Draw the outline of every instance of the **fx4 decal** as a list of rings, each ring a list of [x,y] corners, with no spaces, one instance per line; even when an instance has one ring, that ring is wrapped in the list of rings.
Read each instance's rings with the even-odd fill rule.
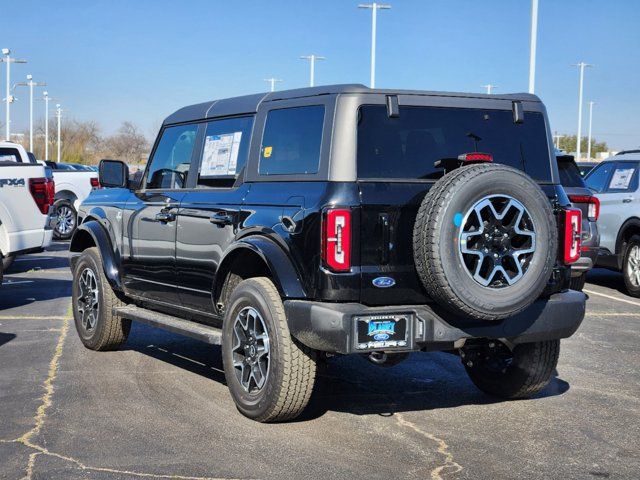
[[[23,178],[9,178],[7,179],[0,179],[0,188],[4,187],[5,186],[20,186],[24,187],[26,185],[25,183],[25,179]]]

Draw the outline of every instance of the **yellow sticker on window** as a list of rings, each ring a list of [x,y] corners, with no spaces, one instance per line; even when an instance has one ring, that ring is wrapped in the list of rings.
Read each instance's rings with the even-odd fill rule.
[[[268,147],[264,147],[263,151],[263,155],[265,158],[269,158],[271,156],[272,152],[272,146],[266,146]]]

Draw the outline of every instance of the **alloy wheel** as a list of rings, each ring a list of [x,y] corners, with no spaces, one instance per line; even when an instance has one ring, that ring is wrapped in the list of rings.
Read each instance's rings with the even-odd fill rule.
[[[270,349],[269,338],[265,323],[259,312],[252,307],[244,307],[236,316],[233,327],[233,343],[232,350],[233,364],[238,381],[246,392],[255,393],[262,389],[266,383],[269,373],[269,359]]]
[[[529,266],[536,247],[536,234],[531,216],[522,203],[508,195],[492,195],[483,198],[474,204],[463,218],[459,235],[459,253],[467,272],[476,282],[485,287],[498,288],[514,285],[523,277]]]
[[[58,233],[62,235],[66,235],[72,231],[74,227],[76,222],[76,218],[74,213],[70,207],[66,205],[61,205],[57,210],[57,220],[55,228]]]
[[[629,280],[634,287],[640,286],[640,246],[636,245],[633,245],[630,250],[627,259],[627,263],[626,267]]]
[[[94,273],[91,269],[85,267],[78,279],[79,294],[76,303],[77,310],[81,317],[81,322],[83,327],[87,332],[92,330],[96,327],[99,311],[98,283]]]

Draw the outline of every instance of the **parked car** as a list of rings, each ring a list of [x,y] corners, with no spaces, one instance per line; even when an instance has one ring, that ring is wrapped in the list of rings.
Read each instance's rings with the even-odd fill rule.
[[[77,226],[77,210],[81,202],[94,190],[100,188],[97,172],[90,170],[78,169],[69,164],[60,163],[49,161],[43,162],[52,168],[54,177],[56,183],[55,208],[57,219],[54,229],[54,238],[61,240],[66,240],[70,239]]]
[[[640,297],[640,197],[638,177],[638,166],[640,162],[640,150],[639,151],[622,152],[601,162],[585,179],[587,186],[596,194],[600,201],[600,216],[598,222],[600,237],[600,247],[596,265],[622,272],[626,289],[631,296]]]
[[[21,145],[10,142],[0,142],[0,283],[1,285],[3,271],[8,268],[16,255],[41,251],[51,243],[53,218],[50,214],[50,208],[53,203],[54,182],[50,172],[41,165],[17,161],[28,156]]]
[[[471,381],[488,394],[504,398],[527,398],[543,389],[556,369],[561,339],[573,335],[584,317],[586,295],[570,289],[571,266],[580,258],[581,210],[572,208],[560,182],[544,105],[534,95],[486,95],[368,89],[360,85],[340,85],[268,93],[210,102],[182,108],[165,119],[140,184],[131,184],[125,163],[106,159],[100,163],[100,182],[109,188],[93,192],[79,208],[79,226],[71,241],[72,301],[76,329],[83,344],[93,350],[115,350],[126,341],[132,321],[140,321],[221,346],[227,385],[240,412],[258,421],[288,420],[299,415],[308,403],[315,382],[317,358],[328,355],[362,354],[376,364],[397,364],[414,350],[458,351]]]
[[[586,281],[587,272],[593,268],[597,259],[600,240],[597,223],[600,207],[599,200],[587,187],[574,160],[573,156],[560,153],[556,151],[560,181],[574,207],[580,208],[582,215],[582,232],[581,257],[571,268],[571,289],[582,290]]]
[[[576,164],[579,170],[581,176],[584,177],[598,164],[593,162],[577,162]]]

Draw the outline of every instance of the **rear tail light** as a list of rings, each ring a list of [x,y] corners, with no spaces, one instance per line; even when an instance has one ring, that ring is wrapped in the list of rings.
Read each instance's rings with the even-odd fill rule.
[[[598,198],[594,196],[588,195],[569,195],[570,201],[575,204],[580,203],[584,203],[588,204],[588,219],[591,221],[597,221],[599,217],[600,209],[600,202]]]
[[[101,188],[101,186],[97,177],[92,177],[91,179],[90,177],[90,182],[93,189],[97,189]]]
[[[466,162],[493,162],[493,156],[487,153],[473,152],[470,153],[466,153],[458,156],[458,160]]]
[[[568,209],[564,211],[564,235],[563,260],[565,264],[571,264],[576,262],[580,258],[581,252],[581,223],[582,225],[581,211],[577,209]]]
[[[53,205],[55,196],[55,184],[54,180],[46,178],[31,178],[29,181],[29,188],[32,196],[41,213],[48,215],[49,207]]]
[[[349,271],[351,267],[351,211],[347,209],[329,209],[324,214],[322,230],[322,257],[325,265],[333,271],[340,272]]]

